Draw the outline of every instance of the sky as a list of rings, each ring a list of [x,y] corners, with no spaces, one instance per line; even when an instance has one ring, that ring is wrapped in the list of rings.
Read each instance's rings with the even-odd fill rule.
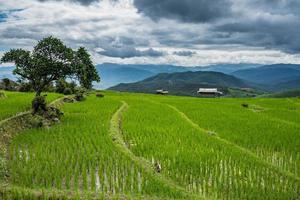
[[[91,54],[96,65],[106,62],[129,64],[170,64],[184,66],[204,66],[213,64],[230,63],[234,64],[241,63],[271,64],[276,63],[291,63],[300,64],[300,0],[295,0],[0,0],[0,55],[12,48],[22,48],[30,50],[41,39],[51,35],[59,38],[69,46],[75,49],[81,46],[86,47]]]

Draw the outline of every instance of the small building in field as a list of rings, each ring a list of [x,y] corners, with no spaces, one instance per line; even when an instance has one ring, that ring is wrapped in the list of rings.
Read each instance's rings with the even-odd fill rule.
[[[159,89],[161,90],[156,90],[156,94],[167,95],[169,92],[167,90]]]
[[[199,88],[198,92],[197,92],[200,96],[205,97],[219,97],[223,95],[223,93],[216,88]]]

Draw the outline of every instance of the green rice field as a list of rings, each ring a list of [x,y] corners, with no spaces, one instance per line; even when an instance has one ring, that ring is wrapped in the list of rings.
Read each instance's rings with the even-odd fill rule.
[[[245,99],[231,99],[223,98],[213,99],[121,93],[106,91],[103,98],[96,97],[94,93],[89,94],[84,102],[66,103],[60,109],[65,113],[60,123],[48,128],[29,129],[22,131],[9,142],[5,159],[7,172],[0,185],[0,199],[146,199],[299,199],[300,195],[300,98],[275,99],[269,98]],[[6,98],[0,99],[0,119],[4,119],[29,109],[33,95],[26,93],[6,93]],[[61,96],[52,94],[47,96],[49,102]],[[159,171],[156,164],[160,164]]]

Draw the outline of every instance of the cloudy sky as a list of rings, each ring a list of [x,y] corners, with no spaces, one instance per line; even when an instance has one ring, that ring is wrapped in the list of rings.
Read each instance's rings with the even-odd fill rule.
[[[52,35],[62,39],[65,43],[73,48],[84,46],[89,50],[93,57],[95,63],[111,62],[122,63],[134,63],[171,64],[187,66],[201,66],[222,63],[259,63],[263,64],[278,63],[300,63],[300,0],[294,0],[0,0],[0,55],[11,48],[22,48],[31,49],[36,42],[44,37]]]

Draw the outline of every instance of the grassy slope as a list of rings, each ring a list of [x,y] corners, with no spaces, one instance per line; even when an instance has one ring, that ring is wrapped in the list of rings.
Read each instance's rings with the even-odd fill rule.
[[[17,113],[29,110],[31,106],[31,102],[35,94],[31,93],[12,92],[4,91],[6,98],[0,98],[0,111],[1,109],[0,116],[0,121],[13,115],[17,114]],[[63,95],[52,93],[54,94],[49,93],[47,97],[47,101],[50,102],[62,96]]]
[[[256,153],[266,160],[271,162],[279,167],[283,170],[289,171],[299,176],[300,170],[299,147],[300,149],[299,130],[299,117],[300,111],[298,106],[293,106],[285,100],[248,99],[242,100],[238,99],[220,100],[209,100],[187,99],[183,98],[181,99],[174,99],[168,102],[176,107],[201,127],[211,131],[216,132],[218,136],[250,150]],[[240,105],[244,102],[248,103],[251,106],[248,108],[244,108]],[[296,109],[291,110],[290,108]]]
[[[177,113],[165,104],[160,104],[162,98],[154,98],[150,96],[132,98],[124,97],[129,105],[129,109],[124,118],[124,133],[128,142],[131,146],[133,152],[138,155],[146,158],[150,161],[153,160],[158,161],[162,164],[165,176],[172,178],[181,185],[185,187],[192,192],[199,193],[206,196],[212,196],[222,198],[238,198],[242,199],[247,197],[258,198],[270,198],[272,194],[277,198],[295,198],[297,189],[299,192],[299,180],[292,186],[297,178],[293,175],[287,176],[277,168],[263,161],[254,155],[225,141],[217,139],[213,136],[209,136],[207,132],[200,128],[195,128]],[[193,101],[200,101],[202,100],[186,98],[184,105],[186,105],[188,100]],[[285,186],[294,187],[295,191],[287,191]],[[275,187],[277,191],[271,188]],[[280,180],[284,180],[281,184]]]
[[[48,130],[42,129],[28,130],[13,139],[10,149],[9,171],[11,175],[9,181],[10,185],[38,189],[42,188],[75,191],[85,191],[112,194],[146,195],[164,197],[179,197],[184,194],[169,187],[154,174],[150,173],[137,163],[132,161],[132,157],[117,149],[108,131],[110,118],[119,107],[122,101],[126,101],[130,107],[123,114],[123,136],[126,142],[126,146],[137,156],[147,159],[150,163],[157,160],[161,163],[163,168],[162,175],[172,180],[180,186],[191,192],[209,197],[231,198],[244,197],[262,198],[269,197],[294,198],[300,187],[299,178],[282,170],[292,170],[287,166],[280,168],[276,167],[276,163],[267,159],[268,163],[228,143],[209,135],[202,128],[216,131],[218,136],[253,151],[258,147],[263,149],[267,145],[269,153],[276,152],[294,153],[293,148],[298,148],[299,135],[292,131],[299,121],[299,115],[300,103],[298,99],[203,99],[176,97],[163,97],[150,95],[118,93],[107,92],[104,98],[89,97],[85,102],[65,105],[63,109],[65,116],[62,123]],[[172,105],[197,124],[194,126],[168,105]],[[241,108],[240,104],[245,101],[251,105],[249,109]],[[299,162],[298,157],[292,160],[294,164]],[[274,133],[266,132],[269,126]],[[269,140],[263,139],[273,135],[273,139]],[[290,142],[291,147],[286,146],[286,142]],[[262,112],[257,112],[260,108],[264,108]],[[281,163],[288,162],[282,158]],[[200,129],[195,127],[199,123]],[[236,129],[242,125],[243,129]],[[286,127],[288,131],[282,132]],[[260,121],[264,122],[265,126]]]
[[[48,130],[44,129],[35,129],[26,131],[14,138],[10,147],[9,154],[10,159],[8,163],[11,176],[9,181],[12,185],[38,189],[44,188],[48,189],[55,188],[61,190],[86,191],[111,194],[153,195],[154,196],[180,197],[181,193],[167,186],[155,178],[152,173],[147,172],[140,166],[131,161],[129,156],[118,150],[115,146],[108,132],[110,118],[120,105],[120,102],[109,97],[103,98],[97,98],[93,96],[88,98],[85,102],[65,105],[63,109],[65,116],[61,124],[54,127]]]

